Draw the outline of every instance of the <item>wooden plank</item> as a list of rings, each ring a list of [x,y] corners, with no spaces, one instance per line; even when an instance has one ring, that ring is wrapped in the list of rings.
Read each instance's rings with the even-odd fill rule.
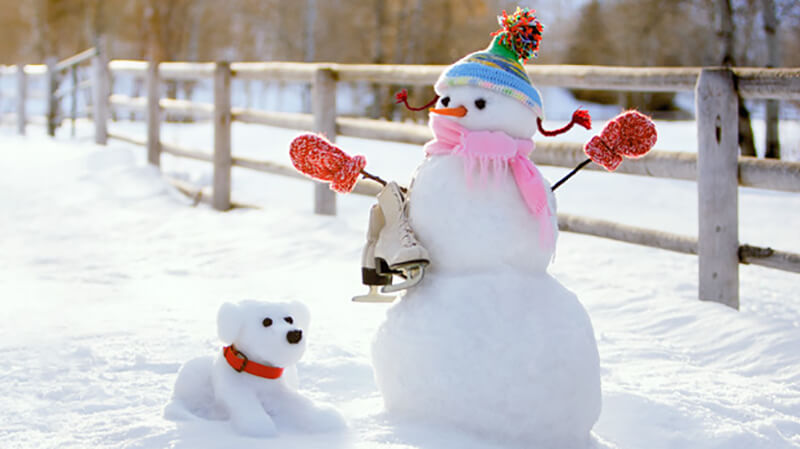
[[[434,84],[442,72],[448,66],[440,65],[388,65],[366,64],[343,64],[333,66],[340,81],[366,81],[385,84],[398,84],[422,86],[428,86]]]
[[[238,79],[263,80],[291,82],[312,82],[318,64],[300,63],[274,62],[240,62],[231,64],[232,75]]]
[[[626,159],[614,173],[620,173],[671,179],[696,180],[696,154],[655,150],[649,152],[646,156],[636,159]],[[537,142],[536,148],[530,157],[536,164],[572,168],[584,161],[587,157],[583,150],[583,144],[562,142]],[[604,167],[592,163],[583,168],[587,170],[607,172]]]
[[[785,271],[800,273],[800,254],[786,252],[772,249],[773,248],[764,248],[747,245],[742,245],[739,249],[739,257],[742,264],[752,264]]]
[[[230,63],[225,62],[218,62],[214,74],[214,162],[213,185],[213,208],[223,211],[230,209],[231,205],[231,168],[232,164],[231,145],[231,77]]]
[[[739,184],[742,186],[781,191],[800,193],[800,162],[784,161],[769,159],[760,159],[749,157],[740,157],[738,166],[739,178]]]
[[[195,149],[191,149],[172,144],[161,142],[160,145],[162,152],[175,156],[207,162],[213,163],[215,162],[214,155],[206,151]]]
[[[313,179],[302,174],[292,167],[272,162],[256,160],[240,157],[233,157],[233,164],[234,166],[253,170],[311,182],[315,182]],[[382,190],[382,186],[375,181],[364,179],[359,179],[352,193],[355,194],[374,197]]]
[[[620,224],[608,221],[566,214],[558,214],[558,224],[561,231],[590,235],[649,247],[662,249],[685,254],[697,254],[697,239],[693,237]]]
[[[31,77],[41,76],[45,76],[47,72],[47,66],[44,64],[27,64],[23,66],[26,74]]]
[[[739,186],[791,192],[800,192],[800,162],[770,160],[742,157],[738,159],[739,171]],[[645,157],[637,159],[627,159],[614,173],[619,173],[668,179],[697,180],[697,153],[652,150]],[[337,134],[345,136],[422,145],[433,137],[427,126],[350,117],[337,117]],[[582,143],[539,141],[530,158],[539,165],[573,168],[586,158]],[[595,164],[589,164],[584,170],[607,172],[604,168]]]
[[[414,144],[423,144],[432,138],[432,134],[428,126],[368,119],[347,117],[338,117],[336,121],[338,128],[338,133],[344,136],[400,142]]]
[[[142,146],[146,146],[147,142],[145,138],[137,137],[139,136],[134,136],[123,133],[115,132],[109,132],[108,136],[109,138],[136,145]]]
[[[233,108],[232,111],[233,120],[245,123],[250,123],[291,129],[306,130],[312,129],[314,125],[312,114],[290,113],[266,111],[251,109],[237,108]]]
[[[106,47],[106,41],[104,36],[100,36],[96,45],[97,53],[92,59],[92,85],[93,111],[95,130],[95,143],[102,145],[106,145],[108,132],[107,125],[109,117],[110,77],[108,66]]]
[[[698,210],[699,226],[698,234],[699,278],[699,299],[718,302],[739,309],[738,242],[738,102],[734,89],[733,73],[726,69],[704,69],[698,79],[696,97],[698,141]]]
[[[738,86],[740,94],[745,98],[773,99],[786,100],[800,100],[800,68],[735,68],[733,71],[737,78]]]
[[[577,65],[530,65],[525,68],[535,85],[543,86],[557,86],[571,88],[606,89],[610,90],[627,91],[671,92],[693,90],[700,72],[700,68],[690,67],[681,68],[661,67],[616,67]]]
[[[559,229],[562,231],[594,236],[634,244],[686,254],[698,254],[698,239],[688,236],[624,225],[612,222],[567,214],[558,214]],[[789,272],[800,273],[800,254],[753,246],[745,244],[737,247],[738,263],[757,265]]]
[[[312,108],[314,119],[313,131],[324,135],[333,143],[336,138],[336,81],[333,70],[326,68],[318,68],[314,74],[312,97]],[[314,212],[323,215],[336,215],[336,194],[324,183],[317,182],[315,186],[314,205]]]
[[[153,61],[149,61],[147,70],[146,81],[146,112],[147,146],[148,162],[155,166],[160,166],[160,161],[161,145],[160,134],[161,112],[159,104],[160,98],[160,87],[159,66],[158,62]]]
[[[548,85],[575,88],[609,89],[627,91],[659,91],[663,92],[690,91],[694,88],[700,69],[691,67],[687,68],[653,67],[615,67],[572,65],[528,65],[525,69],[536,85],[546,86]],[[349,64],[332,66],[337,73],[339,81],[367,81],[388,84],[433,85],[447,65],[420,65],[408,66],[400,65]]]
[[[147,107],[147,101],[146,97],[131,97],[126,95],[118,94],[114,94],[109,97],[109,102],[112,106],[117,107],[139,111],[146,111]]]
[[[194,117],[212,118],[214,113],[212,104],[192,102],[190,101],[165,98],[161,98],[158,103],[160,108],[165,111],[173,113],[182,114]],[[110,102],[113,106],[133,110],[147,112],[147,97],[131,97],[120,94],[115,94],[110,97]]]
[[[129,75],[144,77],[146,74],[148,64],[147,61],[129,60],[114,60],[109,62],[109,67],[112,73],[116,75],[124,74]]]
[[[571,65],[530,65],[525,68],[536,85],[626,91],[674,92],[693,90],[701,69],[696,67],[618,67]],[[377,83],[427,86],[434,84],[447,65],[320,64],[273,62],[242,62],[231,64],[233,76],[242,79],[306,82],[312,82],[316,68],[327,68],[333,70],[340,81],[367,81]],[[785,69],[737,68],[733,71],[739,79],[740,92],[746,98],[800,99],[800,69],[795,68]],[[162,64],[162,79],[197,79],[208,78],[213,75],[213,64],[172,62]],[[117,73],[126,73],[143,76],[147,65],[142,61],[119,61],[111,62],[111,70]]]
[[[159,74],[162,79],[187,80],[195,80],[214,77],[215,73],[215,63],[199,63],[177,62],[161,62],[159,69]]]
[[[97,50],[93,47],[92,47],[58,62],[55,66],[55,70],[62,71],[90,60],[97,54]]]
[[[26,106],[28,89],[27,88],[27,75],[25,71],[25,66],[19,63],[17,71],[17,130],[19,135],[26,135],[27,113]]]
[[[159,103],[162,109],[167,112],[198,118],[213,118],[214,114],[214,104],[194,102],[187,100],[164,98],[159,101]]]
[[[312,179],[300,173],[292,167],[268,161],[262,161],[241,157],[233,157],[233,165],[239,167],[246,168],[252,170],[298,179],[313,181]]]

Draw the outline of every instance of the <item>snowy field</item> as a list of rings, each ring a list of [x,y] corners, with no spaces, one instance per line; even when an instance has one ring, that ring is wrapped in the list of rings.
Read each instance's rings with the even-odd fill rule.
[[[282,448],[381,448],[470,449],[498,447],[461,434],[395,420],[384,413],[370,365],[369,346],[387,306],[350,303],[350,296],[361,293],[359,261],[371,199],[358,196],[340,197],[338,217],[313,216],[311,184],[234,168],[234,200],[262,207],[218,213],[202,205],[197,207],[163,181],[159,173],[145,164],[144,149],[113,141],[107,148],[93,145],[88,124],[80,124],[78,139],[70,140],[64,127],[55,141],[44,136],[41,127],[30,126],[28,138],[15,136],[11,125],[0,126],[0,191],[2,242],[0,249],[0,351],[6,360],[0,368],[0,448]],[[604,408],[594,431],[599,447],[637,448],[766,449],[800,447],[800,275],[749,266],[741,266],[741,312],[696,300],[697,258],[563,232],[550,272],[581,299],[592,319],[600,351]],[[224,422],[171,422],[161,417],[178,369],[185,360],[219,351],[214,317],[221,302],[247,298],[302,300],[313,311],[309,348],[299,367],[302,393],[341,409],[351,429],[342,435],[285,435],[273,441],[236,437]],[[583,172],[557,191],[560,211],[696,236],[697,203],[694,183]],[[741,241],[800,253],[800,195],[740,189]],[[348,152],[366,154],[370,171],[405,183],[423,156],[419,146],[342,138],[339,142]],[[297,132],[235,124],[233,153],[288,163],[288,142]],[[695,151],[693,123],[659,123],[660,149]],[[209,125],[165,125],[163,140],[206,149],[212,140]],[[210,184],[210,165],[163,156],[164,172],[200,185]],[[800,148],[800,125],[790,122],[781,128],[787,150]],[[143,134],[142,124],[115,123],[111,129]],[[545,167],[542,172],[552,181],[567,173],[566,169]],[[566,138],[583,141],[590,133],[573,132]]]

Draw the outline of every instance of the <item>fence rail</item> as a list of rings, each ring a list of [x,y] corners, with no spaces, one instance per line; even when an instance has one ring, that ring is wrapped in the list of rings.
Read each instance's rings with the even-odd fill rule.
[[[200,63],[164,62],[156,65],[143,61],[105,60],[102,42],[97,47],[48,66],[0,67],[0,75],[18,75],[18,97],[26,99],[26,75],[45,75],[56,70],[70,70],[91,59],[93,67],[91,83],[96,100],[93,106],[98,144],[108,137],[147,147],[149,163],[159,165],[161,153],[213,163],[214,181],[210,199],[199,190],[183,185],[178,188],[224,211],[232,206],[229,189],[232,166],[291,178],[309,180],[289,166],[231,155],[230,128],[233,121],[321,132],[335,140],[336,135],[421,144],[433,137],[426,126],[353,117],[336,117],[336,82],[359,82],[426,86],[434,83],[445,66],[431,65],[414,66],[323,64],[272,62]],[[751,264],[800,273],[800,255],[766,248],[741,245],[738,240],[738,186],[800,193],[800,163],[738,157],[735,116],[730,113],[737,94],[744,98],[769,99],[800,99],[800,69],[625,67],[547,65],[526,67],[537,85],[608,90],[661,92],[696,91],[699,153],[653,151],[641,159],[626,161],[616,172],[651,177],[697,181],[700,209],[698,238],[559,213],[559,229],[698,256],[700,269],[699,299],[717,301],[738,308],[738,264]],[[229,86],[234,79],[307,83],[312,85],[312,114],[285,113],[231,107]],[[214,152],[184,148],[160,142],[160,124],[164,113],[214,119]],[[159,85],[165,80],[212,80],[215,103],[209,104],[160,97]],[[541,142],[531,158],[538,164],[572,168],[586,158],[581,144]],[[104,128],[109,107],[145,112],[148,138],[108,133]],[[112,75],[126,74],[146,79],[147,95],[139,98],[109,93],[107,84]],[[335,215],[335,194],[319,183],[315,189],[315,212]],[[381,186],[370,180],[359,180],[353,193],[374,196]],[[71,89],[48,92],[49,97],[61,98],[90,84],[76,82]],[[589,169],[601,169],[590,164]]]

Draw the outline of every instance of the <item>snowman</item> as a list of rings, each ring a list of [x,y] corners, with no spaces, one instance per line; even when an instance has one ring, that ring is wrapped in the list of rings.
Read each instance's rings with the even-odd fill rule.
[[[513,16],[500,18],[504,28],[497,34],[488,49],[468,55],[445,70],[434,86],[439,98],[428,119],[435,138],[424,147],[427,157],[417,169],[408,193],[408,216],[411,229],[432,258],[424,278],[390,309],[375,338],[372,351],[376,379],[388,411],[410,419],[441,423],[496,439],[548,447],[581,447],[590,443],[590,431],[600,414],[601,396],[598,353],[591,322],[579,299],[545,271],[554,253],[557,234],[556,204],[549,184],[527,157],[534,148],[532,138],[542,115],[542,99],[526,75],[521,59],[527,59],[538,45],[541,28],[530,10],[519,10]],[[535,45],[517,47],[520,37],[511,31],[529,31]]]
[[[423,147],[426,155],[406,192],[394,182],[387,183],[363,171],[366,162],[361,156],[350,158],[317,135],[300,136],[293,142],[292,155],[298,169],[317,178],[330,181],[335,191],[351,191],[359,173],[386,184],[373,208],[363,258],[363,282],[372,288],[370,294],[353,300],[371,301],[392,300],[376,294],[376,286],[383,285],[383,293],[404,290],[402,297],[389,310],[374,339],[372,353],[375,377],[386,407],[393,416],[428,423],[434,423],[509,444],[553,448],[588,447],[592,441],[590,432],[601,411],[599,358],[591,320],[576,296],[547,272],[558,234],[555,200],[550,186],[529,158],[537,129],[546,136],[566,131],[574,124],[590,127],[588,113],[577,111],[569,125],[557,131],[542,129],[542,100],[524,70],[523,61],[536,55],[542,29],[532,10],[518,8],[514,14],[499,17],[501,28],[487,49],[466,56],[445,70],[434,86],[438,97],[428,119],[434,138]],[[656,140],[642,144],[638,134],[629,139],[619,121],[594,139],[585,148],[590,159],[613,170],[624,155],[641,156]],[[336,157],[319,164],[319,151]],[[406,279],[398,285],[391,285],[393,275]],[[620,120],[643,120],[629,114]]]

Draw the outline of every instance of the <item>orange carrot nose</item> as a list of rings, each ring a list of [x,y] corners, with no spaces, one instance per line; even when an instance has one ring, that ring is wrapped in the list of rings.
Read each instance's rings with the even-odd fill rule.
[[[443,115],[447,115],[459,117],[463,117],[467,114],[467,109],[463,105],[455,108],[432,108],[428,111],[435,113]]]

